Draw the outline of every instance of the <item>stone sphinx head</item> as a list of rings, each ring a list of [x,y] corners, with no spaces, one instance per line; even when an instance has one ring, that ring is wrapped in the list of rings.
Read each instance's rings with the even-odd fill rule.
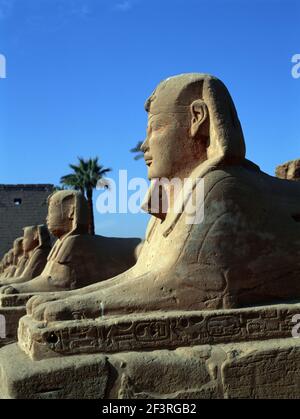
[[[23,237],[22,237],[15,239],[13,248],[15,264],[17,263],[19,258],[23,255]]]
[[[29,226],[24,228],[24,234],[22,239],[24,252],[27,253],[32,251],[37,248],[47,248],[51,246],[49,231],[45,225],[36,225],[34,226]]]
[[[23,243],[24,252],[27,254],[35,249],[39,244],[39,237],[38,233],[37,226],[28,226],[24,228]]]
[[[215,77],[205,74],[184,74],[167,79],[159,84],[157,88],[147,101],[145,107],[148,114],[148,120],[147,137],[141,148],[145,155],[149,179],[160,178],[164,177],[170,179],[177,177],[181,178],[188,177],[193,170],[201,165],[204,173],[210,169],[223,163],[230,164],[239,164],[245,157],[245,145],[242,130],[233,101],[225,85]]]
[[[88,232],[88,214],[87,203],[84,197],[80,192],[72,190],[65,190],[56,192],[50,196],[48,202],[49,206],[48,208],[47,225],[50,232],[56,237],[61,238],[69,234],[83,234]]]

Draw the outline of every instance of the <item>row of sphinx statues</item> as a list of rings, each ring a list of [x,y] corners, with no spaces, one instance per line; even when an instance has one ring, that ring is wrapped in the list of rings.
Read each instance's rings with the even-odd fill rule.
[[[23,236],[14,240],[13,247],[5,254],[0,263],[0,285],[4,285],[12,282],[26,282],[41,274],[47,262],[47,258],[51,248],[51,244],[50,235],[46,226],[44,225],[35,225],[33,226],[28,226],[23,229],[24,232]]]
[[[35,325],[54,322],[56,331],[60,322],[102,318],[104,311],[106,316],[143,313],[232,309],[294,300],[300,297],[300,183],[267,175],[255,164],[246,159],[246,149],[242,128],[232,99],[227,89],[219,79],[206,74],[185,74],[170,78],[160,83],[146,103],[148,118],[147,136],[142,146],[151,184],[145,207],[151,215],[143,245],[138,239],[120,239],[92,236],[87,233],[87,209],[84,197],[77,191],[60,191],[50,197],[47,224],[48,229],[57,239],[49,254],[44,270],[32,279],[18,274],[18,267],[10,269],[7,263],[17,256],[17,249],[3,260],[0,295],[28,294],[27,314]],[[152,198],[157,179],[190,179],[194,188],[186,200],[193,200],[198,179],[204,179],[203,200],[199,203],[205,215],[201,223],[187,223],[184,211],[175,211],[175,206],[184,208],[187,202],[173,194],[168,209],[153,211]],[[41,239],[43,228],[37,226],[34,234],[36,246],[50,246],[46,239]],[[25,332],[35,338],[44,331],[33,325]],[[25,250],[27,229],[22,242]]]
[[[69,290],[82,287],[118,274],[128,269],[135,264],[141,243],[140,239],[109,238],[101,236],[92,236],[88,234],[88,212],[86,199],[79,191],[58,191],[49,197],[49,212],[47,222],[49,226],[41,225],[25,227],[23,237],[18,238],[14,241],[13,248],[5,254],[1,262],[0,286],[8,286],[1,290],[5,293],[22,293]],[[52,248],[50,232],[56,240]]]
[[[15,239],[13,243],[13,247],[5,254],[0,262],[0,286],[21,283],[25,283],[41,275],[47,263],[48,256],[51,250],[51,237],[48,229],[46,225],[28,226],[23,228],[23,236]],[[300,180],[300,160],[295,160],[277,167],[276,174],[278,178],[294,180]],[[136,260],[142,244],[139,244],[138,239],[126,239],[128,246],[128,255],[125,251],[124,265],[119,268],[124,270],[134,264]],[[53,198],[57,201],[61,201],[59,205],[63,206],[64,199],[68,196],[75,201],[75,197],[71,195],[77,195],[77,192],[69,192],[65,193],[59,193]],[[84,198],[80,197],[81,205],[85,204]],[[125,241],[120,239],[119,244]],[[72,268],[76,271],[76,265]]]

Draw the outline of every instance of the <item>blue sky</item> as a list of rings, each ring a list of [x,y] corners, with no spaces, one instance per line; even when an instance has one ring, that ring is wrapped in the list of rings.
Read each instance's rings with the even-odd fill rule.
[[[0,183],[59,183],[60,176],[69,172],[68,164],[76,161],[77,156],[89,157],[98,155],[104,165],[113,168],[112,177],[118,177],[118,169],[127,169],[130,177],[146,177],[146,169],[143,161],[135,162],[129,149],[145,136],[146,116],[143,107],[144,102],[159,81],[171,75],[186,72],[206,72],[214,74],[224,81],[234,98],[243,127],[247,146],[247,156],[269,174],[273,174],[275,166],[283,162],[300,156],[299,108],[300,102],[300,80],[291,76],[291,57],[300,52],[300,2],[296,0],[87,0],[0,0],[0,53],[5,55],[7,60],[7,79],[0,79]],[[144,236],[148,215],[96,215],[97,233],[111,236]]]

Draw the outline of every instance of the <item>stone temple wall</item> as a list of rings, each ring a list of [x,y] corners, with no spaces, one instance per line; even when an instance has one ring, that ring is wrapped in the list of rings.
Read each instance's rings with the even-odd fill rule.
[[[0,185],[0,258],[11,248],[14,240],[18,237],[22,236],[23,232],[23,227],[37,224],[44,224],[46,219],[47,211],[47,198],[52,193],[54,188],[53,185],[48,184],[24,185]]]

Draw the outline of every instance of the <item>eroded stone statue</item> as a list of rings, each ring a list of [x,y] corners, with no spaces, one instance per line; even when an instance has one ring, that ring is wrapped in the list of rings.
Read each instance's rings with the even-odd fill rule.
[[[142,146],[148,168],[148,179],[175,178],[192,180],[194,187],[200,177],[204,180],[204,205],[204,219],[201,223],[187,224],[185,212],[179,214],[173,209],[186,206],[181,194],[169,200],[169,206],[166,211],[157,210],[149,224],[144,245],[137,263],[133,268],[109,280],[73,292],[32,298],[27,305],[30,322],[49,322],[47,331],[51,332],[51,321],[57,333],[67,324],[64,320],[85,319],[99,319],[104,315],[157,312],[192,311],[229,309],[288,300],[300,297],[300,217],[300,184],[278,179],[266,174],[245,158],[245,145],[242,130],[234,104],[224,84],[216,78],[206,74],[187,74],[170,78],[162,82],[147,101],[148,123],[147,137]],[[20,340],[31,334],[29,326],[20,331]],[[35,330],[34,335],[37,341],[42,331]],[[193,191],[189,199],[195,199]],[[76,277],[70,273],[70,281]],[[97,277],[101,280],[101,269]]]
[[[16,270],[14,275],[15,277],[19,277],[23,272],[24,271],[27,260],[27,255],[25,254],[23,242],[23,237],[22,237],[17,240],[19,240],[18,244],[19,248],[18,253],[19,251],[19,255],[16,267]]]
[[[13,265],[12,265],[10,273],[8,275],[14,276],[18,267],[19,262],[23,254],[23,238],[21,237],[14,240],[13,249]]]
[[[14,249],[12,248],[4,255],[3,260],[3,272],[0,278],[5,278],[14,274],[16,267],[14,264],[15,259],[14,256]]]
[[[281,165],[276,168],[276,175],[278,178],[291,180],[295,180],[299,181],[300,179],[300,159],[296,159],[288,162]]]
[[[136,262],[135,255],[135,249],[140,243],[140,239],[119,239],[88,235],[88,219],[87,204],[81,193],[74,191],[60,191],[53,194],[49,199],[49,208],[47,222],[49,230],[57,239],[48,257],[47,263],[40,275],[25,283],[18,283],[14,282],[10,285],[1,289],[2,294],[21,294],[69,290],[82,287],[106,279],[130,268]]]
[[[50,236],[46,226],[42,225],[35,226],[29,226],[24,228],[24,235],[21,241],[22,245],[20,245],[20,239],[15,246],[18,246],[18,251],[16,248],[15,252],[19,251],[18,255],[19,261],[15,268],[14,275],[7,275],[5,279],[0,279],[0,285],[23,283],[31,280],[41,274],[47,262],[48,255],[51,249]]]
[[[300,312],[300,303],[290,301],[299,298],[299,283],[300,183],[273,178],[261,172],[257,166],[245,159],[245,148],[241,127],[229,93],[220,81],[208,75],[190,74],[171,78],[160,84],[145,106],[149,116],[147,138],[142,146],[152,183],[145,206],[153,215],[138,262],[132,269],[109,280],[78,290],[33,297],[27,305],[28,315],[19,321],[19,345],[10,345],[0,350],[0,397],[5,398],[176,398],[299,398],[300,340],[292,338],[293,317]],[[183,194],[172,185],[154,179],[190,178],[195,188]],[[198,178],[204,178],[204,195],[197,201]],[[164,196],[169,194],[168,205],[164,205]],[[187,205],[192,199],[196,205]]]

